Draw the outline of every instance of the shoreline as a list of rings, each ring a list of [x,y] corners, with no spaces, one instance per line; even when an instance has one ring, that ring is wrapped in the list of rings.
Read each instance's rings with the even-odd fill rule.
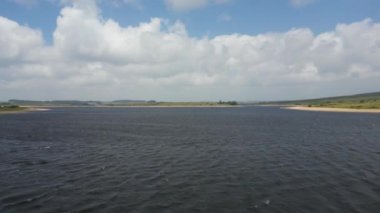
[[[294,110],[303,111],[307,111],[326,112],[337,112],[354,113],[380,113],[380,109],[358,109],[340,108],[336,108],[320,107],[316,107],[298,106],[287,106],[285,107],[280,107],[283,109]]]
[[[230,108],[239,107],[241,106],[237,106],[219,105],[221,106],[213,105],[203,105],[205,106],[199,105],[187,105],[189,106],[183,105],[184,106],[179,105],[167,106],[163,105],[161,106],[157,105],[159,106],[97,106],[95,107],[106,108]]]
[[[43,111],[47,111],[51,110],[51,109],[40,107],[26,107],[22,106],[20,109],[16,110],[10,110],[4,111],[0,111],[0,114],[14,114],[23,113],[32,112]]]
[[[29,108],[44,109],[51,110],[48,108],[227,108],[242,107],[239,105],[159,105],[143,106],[145,105],[137,106],[139,105],[133,106],[109,106],[103,105],[105,106],[20,106],[22,107]]]

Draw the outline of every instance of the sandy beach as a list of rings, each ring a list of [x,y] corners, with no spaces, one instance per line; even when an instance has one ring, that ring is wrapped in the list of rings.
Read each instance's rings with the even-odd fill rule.
[[[282,107],[285,109],[293,110],[310,111],[329,112],[339,112],[356,113],[380,113],[380,109],[354,109],[338,108],[334,108],[316,107],[296,106],[290,106],[288,107]]]

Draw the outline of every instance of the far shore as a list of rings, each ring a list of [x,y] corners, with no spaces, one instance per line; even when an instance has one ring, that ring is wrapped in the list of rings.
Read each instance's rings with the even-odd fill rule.
[[[242,107],[238,105],[166,105],[145,105],[137,106],[139,105],[133,106],[109,106],[105,105],[93,106],[59,106],[55,105],[57,106],[19,106],[21,107],[14,110],[7,110],[1,111],[0,109],[0,114],[12,114],[23,113],[41,111],[47,111],[51,110],[55,108],[231,108]]]
[[[185,105],[177,104],[167,105],[161,104],[163,105],[135,105],[113,106],[101,105],[95,107],[108,107],[113,108],[111,107],[128,108],[226,108],[241,107],[238,105],[233,105],[215,104],[207,104],[201,105],[203,104],[195,105],[197,104],[193,105],[189,104],[190,105],[183,104]]]
[[[238,105],[129,105],[131,106],[125,105],[118,105],[114,106],[108,105],[104,105],[84,106],[63,106],[65,105],[60,106],[56,105],[57,106],[21,106],[21,107],[38,109],[55,108],[228,108],[241,107]]]
[[[338,112],[357,113],[380,113],[380,109],[359,109],[341,108],[336,108],[318,107],[299,106],[287,106],[285,107],[283,106],[280,108],[292,110],[309,111],[328,112]]]
[[[42,107],[25,107],[23,106],[14,110],[3,110],[5,111],[0,110],[0,114],[11,114],[24,113],[29,112],[42,111],[46,111],[50,110],[50,109]]]

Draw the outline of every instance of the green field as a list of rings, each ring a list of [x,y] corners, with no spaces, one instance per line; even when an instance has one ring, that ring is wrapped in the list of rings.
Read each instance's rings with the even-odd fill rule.
[[[333,97],[314,99],[301,100],[291,101],[269,102],[263,102],[259,104],[267,104],[290,105],[296,105],[314,107],[342,108],[355,109],[380,109],[380,91],[375,93],[369,93],[346,96]]]
[[[21,107],[13,105],[9,106],[9,105],[2,106],[4,105],[0,105],[0,113],[13,112],[18,112],[26,110],[28,108],[22,107]]]

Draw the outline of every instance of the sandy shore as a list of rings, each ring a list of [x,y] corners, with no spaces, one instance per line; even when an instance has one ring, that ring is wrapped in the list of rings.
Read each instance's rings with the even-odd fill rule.
[[[49,111],[52,109],[44,108],[29,108],[28,111]]]
[[[329,112],[340,112],[357,113],[380,113],[380,109],[352,109],[338,108],[334,108],[316,107],[296,106],[290,106],[288,107],[282,107],[285,109],[293,110],[310,111]]]

